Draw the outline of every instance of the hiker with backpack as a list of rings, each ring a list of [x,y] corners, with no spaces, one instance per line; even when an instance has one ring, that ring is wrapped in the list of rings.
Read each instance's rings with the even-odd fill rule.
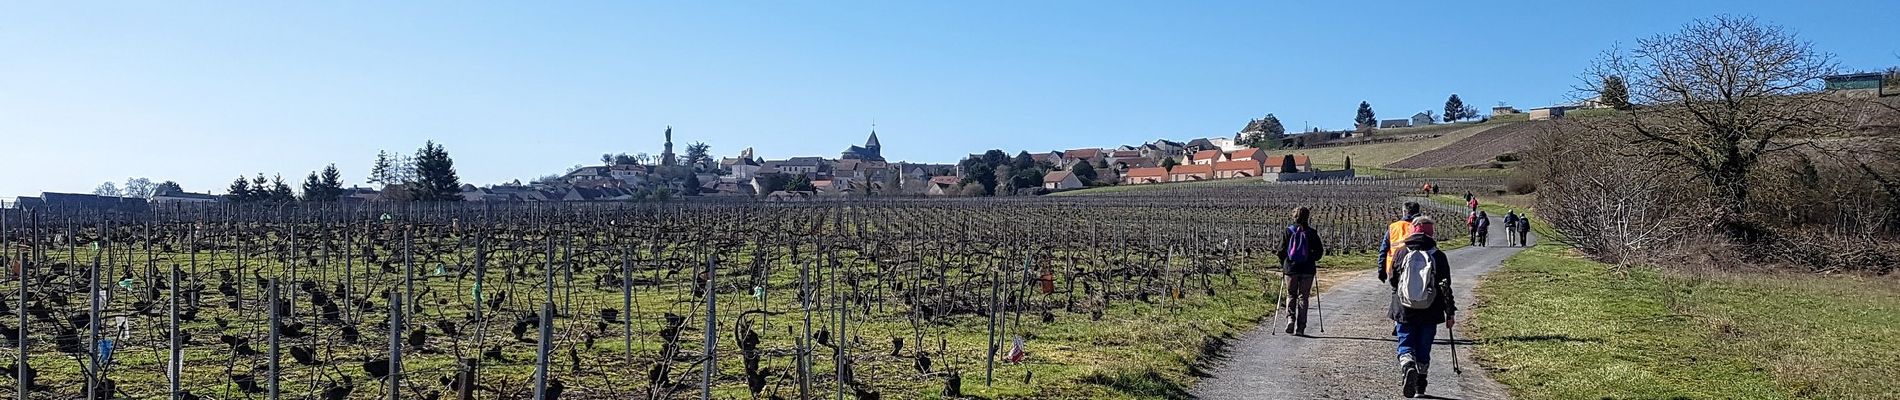
[[[1518,244],[1517,230],[1515,225],[1518,217],[1514,209],[1508,211],[1506,216],[1503,219],[1503,223],[1507,231],[1507,242],[1509,242],[1508,246],[1517,246]]]
[[[1405,202],[1403,206],[1400,219],[1388,225],[1388,229],[1382,241],[1375,268],[1380,281],[1386,281],[1388,276],[1393,269],[1393,264],[1398,258],[1398,252],[1404,249],[1402,241],[1410,234],[1412,220],[1420,214],[1420,204],[1413,202]]]
[[[1484,210],[1478,210],[1478,217],[1473,223],[1477,227],[1470,232],[1474,237],[1473,241],[1479,246],[1488,246],[1492,245],[1492,216],[1489,214],[1484,214]]]
[[[1514,222],[1516,230],[1518,245],[1526,247],[1531,246],[1528,242],[1528,235],[1531,229],[1527,214],[1518,217]]]
[[[1308,302],[1316,274],[1317,262],[1325,255],[1324,246],[1320,237],[1316,230],[1310,226],[1310,209],[1306,207],[1296,207],[1293,212],[1294,223],[1284,231],[1278,256],[1282,265],[1287,295],[1281,305],[1287,318],[1286,333],[1304,336],[1304,331],[1307,324]]]
[[[1396,323],[1397,357],[1402,376],[1402,394],[1408,398],[1424,395],[1437,325],[1444,324],[1447,329],[1454,328],[1456,307],[1451,286],[1451,271],[1446,254],[1438,248],[1434,237],[1434,222],[1429,216],[1420,216],[1413,219],[1409,235],[1402,240],[1403,246],[1390,279],[1386,281],[1394,288],[1388,316]]]

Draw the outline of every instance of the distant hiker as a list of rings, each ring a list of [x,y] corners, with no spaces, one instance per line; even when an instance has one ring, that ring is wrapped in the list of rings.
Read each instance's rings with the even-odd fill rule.
[[[1472,202],[1474,200],[1474,196],[1472,192],[1467,191],[1464,195],[1464,199],[1468,202]]]
[[[1385,282],[1392,273],[1394,263],[1398,260],[1399,252],[1404,249],[1403,240],[1410,235],[1412,220],[1420,214],[1420,205],[1414,202],[1407,202],[1403,204],[1401,218],[1397,221],[1391,223],[1382,242],[1375,269],[1379,280]]]
[[[1479,203],[1475,197],[1471,197],[1470,198],[1468,194],[1467,204],[1469,209],[1474,212],[1478,210]]]
[[[1413,219],[1411,233],[1403,241],[1404,247],[1394,275],[1388,282],[1394,288],[1388,316],[1397,324],[1397,356],[1403,379],[1402,393],[1406,398],[1424,395],[1431,358],[1431,348],[1437,332],[1437,325],[1442,323],[1449,329],[1454,327],[1456,309],[1451,284],[1451,270],[1445,253],[1438,249],[1436,240],[1432,236],[1434,232],[1434,222],[1430,217],[1422,216]]]
[[[1514,246],[1518,245],[1518,210],[1508,210],[1505,213],[1505,240],[1510,246]]]
[[[1515,225],[1518,244],[1520,246],[1530,246],[1528,242],[1528,234],[1531,230],[1528,218],[1528,214],[1519,216],[1514,222],[1517,224]]]
[[[1316,230],[1310,226],[1310,209],[1306,207],[1299,207],[1293,210],[1294,223],[1286,228],[1282,238],[1280,250],[1277,254],[1283,267],[1287,296],[1281,305],[1288,319],[1285,331],[1290,334],[1304,335],[1308,312],[1308,302],[1316,273],[1317,262],[1325,255],[1324,246],[1320,237]]]
[[[1508,211],[1506,216],[1503,219],[1504,226],[1507,231],[1507,241],[1510,242],[1508,246],[1518,246],[1516,231],[1517,231],[1515,223],[1518,217],[1514,209]]]
[[[1466,221],[1469,238],[1473,247],[1479,245],[1478,222],[1478,212],[1474,210],[1468,213]]]
[[[1488,233],[1490,225],[1488,218],[1488,214],[1481,210],[1476,213],[1474,236],[1474,241],[1477,246],[1488,246]]]

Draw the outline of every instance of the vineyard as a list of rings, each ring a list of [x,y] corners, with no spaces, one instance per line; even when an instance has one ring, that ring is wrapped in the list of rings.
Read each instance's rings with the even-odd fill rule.
[[[1363,181],[1148,190],[1079,197],[966,200],[887,199],[784,204],[754,202],[482,204],[160,207],[136,215],[14,209],[0,213],[0,258],[9,268],[0,296],[7,373],[20,399],[123,398],[229,399],[512,398],[931,398],[982,392],[988,397],[1128,397],[1111,373],[1085,367],[1143,351],[1140,337],[1116,337],[1116,324],[1168,323],[1243,301],[1268,304],[1277,283],[1271,253],[1292,207],[1309,205],[1332,253],[1370,253],[1400,204],[1422,181]],[[1425,201],[1434,214],[1463,213]]]

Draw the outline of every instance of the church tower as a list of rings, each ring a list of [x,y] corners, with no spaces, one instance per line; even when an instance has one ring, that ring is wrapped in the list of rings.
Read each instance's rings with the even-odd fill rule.
[[[660,156],[660,165],[665,166],[674,166],[676,159],[673,147],[671,128],[669,124],[665,131],[665,136],[664,149]]]
[[[873,159],[882,160],[881,153],[881,145],[876,134],[875,129],[873,129],[865,145],[865,149],[869,151],[869,152]]]

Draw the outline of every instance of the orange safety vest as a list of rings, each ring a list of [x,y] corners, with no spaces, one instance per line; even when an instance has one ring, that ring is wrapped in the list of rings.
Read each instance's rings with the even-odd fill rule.
[[[1410,234],[1412,226],[1410,221],[1401,220],[1391,223],[1388,227],[1387,239],[1390,245],[1388,251],[1386,261],[1384,268],[1388,276],[1392,276],[1397,259],[1401,257],[1405,249],[1404,240]]]

